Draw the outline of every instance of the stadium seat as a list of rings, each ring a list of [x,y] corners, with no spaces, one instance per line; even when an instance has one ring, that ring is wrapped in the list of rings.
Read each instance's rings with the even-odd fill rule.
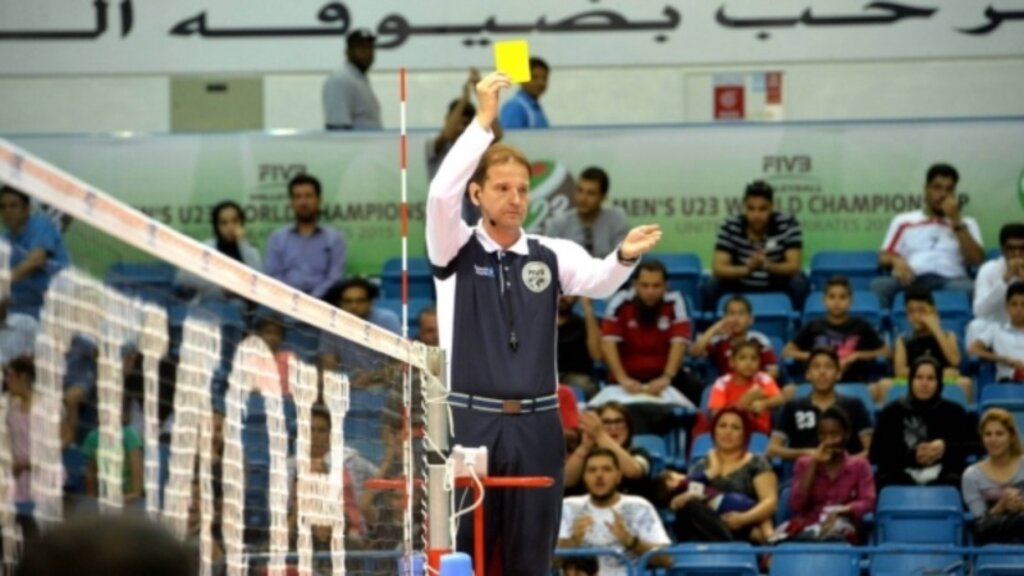
[[[854,290],[849,314],[863,319],[870,323],[876,330],[881,331],[883,322],[886,316],[880,305],[877,295],[867,290]],[[827,314],[822,291],[818,291],[810,294],[806,300],[802,316],[802,323],[819,318],[825,317]]]
[[[732,543],[728,544],[698,544],[689,543],[676,545],[661,551],[673,553],[673,566],[666,571],[669,576],[706,576],[727,574],[737,576],[758,576],[758,565],[754,549],[747,544]]]
[[[813,544],[785,543],[776,548],[777,553],[773,555],[770,576],[788,576],[798,574],[813,574],[821,576],[859,576],[860,571],[859,562],[859,554],[856,548],[847,545],[841,546]]]
[[[793,325],[798,316],[793,309],[791,301],[788,295],[784,293],[751,293],[743,295],[750,301],[753,310],[754,320],[753,329],[760,331],[770,337],[776,337],[784,341],[790,341]],[[719,299],[717,310],[718,318],[723,315],[726,301],[733,295],[728,294]]]
[[[688,304],[695,303],[699,306],[699,285],[703,271],[702,264],[698,255],[694,253],[664,253],[650,255],[649,258],[661,261],[667,269],[669,289],[678,291],[689,298]],[[691,305],[690,310],[694,310]]]
[[[961,576],[965,574],[963,557],[952,553],[930,552],[915,552],[902,550],[899,546],[884,546],[880,548],[891,548],[893,552],[877,552],[873,554],[870,563],[870,576],[937,575]]]
[[[435,297],[432,269],[427,258],[415,258],[409,257],[408,265],[409,298],[423,298],[434,299]],[[390,258],[384,264],[381,274],[381,285],[383,296],[389,298],[402,299],[402,263],[401,258]]]
[[[651,465],[650,476],[655,476],[663,471],[669,458],[664,439],[660,436],[651,434],[639,434],[632,437],[632,446],[643,449],[649,453],[652,459]]]
[[[814,290],[823,290],[826,282],[831,276],[842,275],[848,278],[855,290],[867,290],[871,280],[879,274],[878,251],[818,251],[812,258],[810,268],[810,280]]]
[[[694,438],[690,451],[689,462],[694,462],[699,459],[705,457],[713,446],[713,442],[709,433],[703,433]]]
[[[879,543],[913,543],[958,545],[962,542],[963,532],[963,509],[959,492],[956,488],[949,486],[889,486],[882,490],[878,500],[877,511],[877,538]]]
[[[176,268],[167,262],[118,262],[110,266],[105,273],[104,282],[115,287],[142,285],[172,287],[176,273]]]
[[[985,409],[998,406],[1006,408],[1010,410],[1024,410],[1024,385],[1018,384],[993,383],[985,385],[982,390],[980,404],[981,409]]]
[[[977,555],[974,565],[974,576],[1007,576],[1024,574],[1024,547],[1017,545],[1001,545],[995,544],[982,547]]]

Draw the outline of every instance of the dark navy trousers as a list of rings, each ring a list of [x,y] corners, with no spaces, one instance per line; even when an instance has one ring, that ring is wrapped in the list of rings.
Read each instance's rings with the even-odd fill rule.
[[[485,551],[488,566],[502,565],[503,576],[543,576],[549,574],[560,527],[564,480],[563,476],[565,456],[564,436],[558,410],[527,414],[502,414],[452,407],[454,432],[454,443],[469,447],[486,446],[488,451],[488,476],[549,476],[556,480],[551,488],[498,488],[485,491]],[[473,554],[473,528],[472,513],[461,517],[457,539],[457,551]],[[457,510],[470,506],[473,502],[470,490],[460,490],[456,496]]]

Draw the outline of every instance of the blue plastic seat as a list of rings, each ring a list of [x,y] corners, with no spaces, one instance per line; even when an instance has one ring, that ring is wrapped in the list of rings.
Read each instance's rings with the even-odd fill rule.
[[[787,576],[799,574],[814,574],[820,576],[859,576],[860,571],[859,562],[859,552],[852,546],[844,546],[812,544],[784,543],[776,549],[779,553],[773,555],[770,576]]]
[[[672,553],[674,565],[666,571],[669,576],[709,576],[713,575],[758,576],[758,567],[755,550],[747,544],[732,543],[728,544],[698,544],[688,543],[673,546],[659,551]]]
[[[426,298],[435,299],[434,284],[431,265],[426,257],[410,258],[408,260],[408,276],[409,298]],[[402,299],[402,265],[401,258],[397,257],[386,260],[380,277],[383,294],[387,298]]]
[[[991,407],[1002,407],[1012,410],[1024,410],[1024,385],[1018,384],[1004,384],[994,383],[985,385],[981,391],[980,408],[984,410]]]
[[[916,552],[903,550],[898,546],[882,546],[882,548],[891,548],[893,552],[876,552],[872,557],[870,563],[870,576],[944,575],[955,576],[961,576],[965,574],[963,557],[954,553],[931,552]]]
[[[878,500],[877,511],[877,530],[876,535],[879,543],[911,543],[959,545],[963,539],[963,509],[959,492],[956,488],[949,486],[889,486],[882,490]]]
[[[165,262],[118,262],[109,266],[104,277],[104,282],[115,287],[137,285],[149,285],[172,286],[176,273],[175,267]]]
[[[812,258],[810,268],[810,280],[813,288],[817,290],[823,290],[828,279],[835,275],[842,275],[849,279],[854,289],[867,289],[872,279],[879,274],[878,251],[818,251]]]
[[[652,255],[649,257],[660,261],[665,265],[667,272],[669,289],[679,291],[691,300],[699,305],[699,286],[703,270],[702,264],[698,255],[694,253],[665,253]]]
[[[652,476],[656,475],[663,471],[669,458],[664,439],[660,436],[651,434],[639,434],[632,437],[632,443],[633,447],[641,448],[648,452],[652,458],[650,474]]]
[[[688,461],[693,462],[701,458],[705,457],[713,446],[713,442],[710,433],[703,433],[696,436],[693,440]]]
[[[982,547],[976,558],[974,565],[974,576],[1007,576],[1024,574],[1024,547],[1017,545],[994,544]]]

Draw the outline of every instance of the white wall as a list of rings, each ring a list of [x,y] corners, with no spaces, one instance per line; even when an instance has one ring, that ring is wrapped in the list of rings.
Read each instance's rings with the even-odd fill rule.
[[[959,60],[843,63],[806,63],[754,68],[648,67],[555,69],[543,103],[551,121],[559,125],[632,124],[696,122],[711,121],[713,75],[718,72],[783,70],[783,114],[789,120],[1024,115],[1024,58]],[[0,78],[0,133],[140,131],[165,132],[170,127],[169,77]],[[323,74],[267,76],[264,80],[265,129],[321,129],[322,123],[320,92]],[[410,128],[437,128],[449,101],[458,94],[465,71],[410,73],[408,119]],[[398,85],[397,72],[374,72],[370,77],[383,107],[385,125],[392,129],[398,125]]]

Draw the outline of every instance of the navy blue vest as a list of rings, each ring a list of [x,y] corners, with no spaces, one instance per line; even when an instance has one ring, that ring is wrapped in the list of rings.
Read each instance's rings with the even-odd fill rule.
[[[449,360],[452,391],[503,399],[525,399],[555,394],[557,387],[556,362],[556,323],[558,298],[561,292],[557,256],[533,237],[527,240],[529,256],[500,251],[488,253],[475,234],[445,268],[434,266],[434,276],[441,281],[455,275],[453,335]]]

